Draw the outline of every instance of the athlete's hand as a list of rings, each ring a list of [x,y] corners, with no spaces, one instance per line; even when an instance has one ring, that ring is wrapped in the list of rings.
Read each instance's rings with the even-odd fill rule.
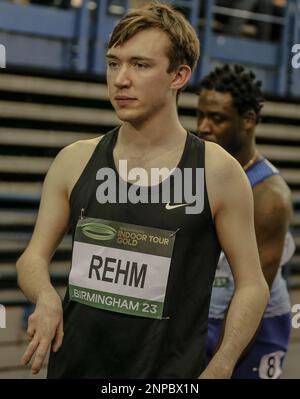
[[[58,351],[62,343],[63,337],[63,313],[61,300],[55,290],[40,295],[37,301],[35,310],[29,318],[28,321],[27,338],[30,343],[27,347],[21,360],[23,364],[28,364],[34,355],[35,354],[31,369],[33,374],[37,374],[43,365],[50,345],[54,338],[53,349],[54,352]]]

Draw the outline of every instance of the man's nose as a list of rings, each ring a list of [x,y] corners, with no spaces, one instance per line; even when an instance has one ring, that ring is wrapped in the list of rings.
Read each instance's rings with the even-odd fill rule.
[[[123,65],[118,71],[115,78],[115,82],[114,83],[117,88],[121,88],[130,86],[131,81],[130,79],[128,67],[125,65]]]
[[[211,134],[211,126],[209,121],[207,117],[205,115],[204,117],[198,118],[197,128],[198,134],[204,135],[205,134]]]

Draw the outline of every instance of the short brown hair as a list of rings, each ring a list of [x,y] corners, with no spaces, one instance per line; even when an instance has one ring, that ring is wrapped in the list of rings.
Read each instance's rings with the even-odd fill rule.
[[[175,71],[178,66],[182,64],[187,64],[193,70],[197,63],[200,52],[200,47],[199,40],[192,26],[182,14],[170,6],[156,2],[152,2],[142,7],[131,11],[121,19],[113,31],[108,44],[108,49],[123,44],[139,32],[147,29],[156,28],[166,33],[170,40],[170,46],[167,53],[170,63],[167,73]]]

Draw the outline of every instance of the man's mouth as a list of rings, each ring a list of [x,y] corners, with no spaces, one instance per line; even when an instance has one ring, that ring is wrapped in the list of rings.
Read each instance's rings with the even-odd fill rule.
[[[132,97],[118,95],[118,96],[115,97],[115,101],[116,101],[118,105],[123,106],[129,105],[130,104],[135,101],[136,101],[136,98]]]

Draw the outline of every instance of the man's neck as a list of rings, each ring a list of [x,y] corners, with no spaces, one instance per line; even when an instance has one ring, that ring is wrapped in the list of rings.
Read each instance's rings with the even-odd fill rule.
[[[238,161],[244,169],[247,169],[261,157],[257,149],[256,148],[255,143],[250,143],[250,145],[245,146],[243,149],[233,156],[238,160]]]
[[[141,149],[141,150],[167,146],[176,147],[186,136],[186,131],[181,125],[170,127],[162,127],[164,126],[153,128],[151,127],[140,130],[132,126],[128,126],[127,124],[123,124],[120,130],[119,134],[118,145],[132,148]]]
[[[116,164],[121,160],[127,160],[129,169],[137,167],[142,167],[148,171],[152,168],[165,168],[172,169],[177,166],[181,158],[187,138],[187,133],[180,123],[178,118],[173,118],[165,119],[165,123],[161,122],[160,124],[146,123],[138,127],[128,123],[124,123],[120,129],[116,145],[114,149],[114,159]]]
[[[124,122],[120,129],[118,140],[118,145],[142,150],[154,148],[154,149],[160,146],[172,146],[176,147],[186,136],[186,131],[181,124],[176,109],[166,112],[162,112],[144,121],[131,123],[132,122]]]

